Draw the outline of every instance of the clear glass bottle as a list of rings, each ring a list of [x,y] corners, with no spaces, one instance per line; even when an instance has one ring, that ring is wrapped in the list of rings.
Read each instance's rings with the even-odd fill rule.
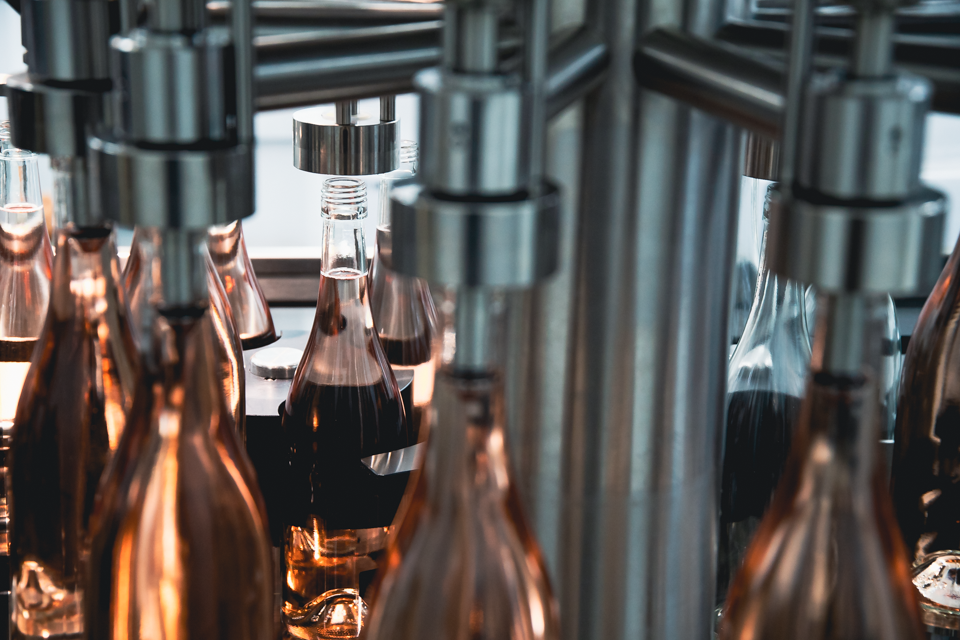
[[[751,543],[742,567],[730,589],[719,631],[720,640],[772,639],[785,640],[824,640],[828,639],[919,640],[925,637],[907,558],[893,514],[879,445],[882,384],[880,363],[887,303],[884,296],[820,297],[811,371],[788,463],[773,502]],[[855,327],[863,327],[861,339],[853,336]],[[829,324],[844,330],[826,330]]]
[[[489,371],[458,372],[446,364],[437,374],[433,407],[436,418],[427,449],[426,463],[413,493],[411,506],[388,550],[385,571],[378,575],[375,598],[364,637],[368,640],[418,640],[424,638],[470,638],[474,640],[553,640],[559,637],[558,615],[541,552],[526,522],[509,463],[504,422],[503,389],[500,377]],[[445,314],[444,327],[453,324]]]
[[[943,635],[954,635],[960,626],[960,511],[960,402],[960,246],[958,242],[918,319],[904,358],[896,424],[891,488],[897,517],[914,569],[914,583],[919,592],[925,621],[930,627],[947,630]]]
[[[746,550],[770,503],[784,468],[799,410],[811,354],[804,309],[804,291],[801,285],[777,276],[768,269],[765,256],[766,233],[760,249],[762,255],[755,297],[742,336],[731,357],[728,369],[727,415],[721,487],[717,588],[717,606],[724,602],[729,586],[741,564]]]
[[[4,633],[9,629],[10,576],[7,553],[9,520],[6,493],[8,454],[11,445],[14,420],[23,385],[38,337],[41,332],[48,309],[53,256],[45,226],[37,157],[31,153],[14,149],[9,144],[9,132],[4,130],[6,123],[0,123],[0,560],[0,581],[0,628]]]
[[[287,397],[282,422],[289,449],[284,530],[283,618],[289,634],[302,638],[337,638],[358,636],[368,606],[363,597],[380,559],[410,475],[409,468],[382,468],[381,462],[417,443],[416,431],[408,425],[398,386],[375,330],[367,296],[367,268],[362,221],[366,214],[366,190],[363,181],[334,177],[324,182],[321,203],[324,228],[320,289],[313,328]]]
[[[12,580],[12,638],[72,636],[84,632],[81,572],[89,550],[89,523],[99,479],[122,435],[132,402],[139,362],[122,290],[118,283],[119,270],[113,229],[109,225],[82,227],[69,222],[58,229],[49,308],[24,384],[14,423],[7,491],[10,514],[10,557]],[[72,211],[59,211],[60,221],[72,221]],[[69,185],[70,176],[58,176],[57,187]],[[55,201],[68,204],[71,200],[60,195]]]
[[[246,248],[241,221],[236,221],[227,225],[211,227],[209,231],[208,244],[209,252],[225,290],[238,330],[244,350],[264,346],[278,340],[268,304],[258,281]]]
[[[261,640],[270,637],[273,623],[273,575],[267,534],[257,484],[247,478],[249,463],[241,449],[229,452],[222,434],[232,432],[235,424],[217,375],[220,362],[209,323],[210,299],[205,276],[189,278],[186,286],[168,285],[178,274],[203,272],[205,232],[164,231],[151,242],[159,250],[163,292],[151,329],[149,363],[140,378],[126,433],[100,487],[84,604],[88,637],[109,640],[135,638]],[[167,271],[173,259],[185,260],[178,268]]]
[[[421,438],[425,439],[428,429],[429,407],[433,393],[434,376],[439,359],[441,340],[438,328],[437,313],[428,284],[422,279],[404,276],[385,268],[382,256],[391,251],[390,210],[390,190],[395,183],[415,177],[418,164],[418,147],[416,142],[403,141],[401,145],[399,169],[382,177],[380,183],[380,219],[377,229],[377,246],[370,270],[371,307],[376,328],[388,360],[395,370],[411,370],[414,376],[412,391],[413,405],[410,417]]]
[[[245,431],[245,380],[241,341],[227,297],[209,253],[204,249],[204,263],[210,300],[209,312],[204,320],[215,334],[215,345],[218,358],[217,374],[241,438]],[[133,326],[139,337],[141,350],[148,350],[152,324],[155,318],[156,296],[161,292],[159,242],[160,229],[137,226],[134,231],[129,257],[123,273],[123,282],[129,305]]]

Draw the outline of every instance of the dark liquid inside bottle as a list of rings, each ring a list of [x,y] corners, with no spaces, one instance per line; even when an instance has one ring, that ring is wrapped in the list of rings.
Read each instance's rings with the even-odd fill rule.
[[[409,447],[417,442],[417,431],[408,425],[400,397],[385,379],[376,384],[364,386],[305,385],[283,417],[283,427],[288,448],[289,464],[285,486],[285,563],[284,598],[287,608],[302,608],[327,594],[346,589],[357,589],[362,598],[373,577],[390,528],[407,487],[410,471],[378,476],[363,462],[364,458]]]
[[[430,360],[431,356],[431,338],[426,332],[411,339],[396,340],[386,336],[381,336],[380,340],[388,361],[394,366],[414,366],[422,364]]]
[[[13,430],[13,419],[25,376],[29,368],[31,356],[37,343],[37,339],[0,339],[0,493],[0,552],[0,601],[0,637],[7,637],[10,618],[9,612],[10,600],[10,568],[8,550],[8,538],[9,516],[6,501],[8,454],[11,446]]]
[[[739,568],[752,536],[771,501],[785,464],[800,408],[801,398],[776,392],[762,391],[741,391],[730,394],[728,406],[720,504],[720,529],[717,602],[721,605],[726,596],[726,588]]]

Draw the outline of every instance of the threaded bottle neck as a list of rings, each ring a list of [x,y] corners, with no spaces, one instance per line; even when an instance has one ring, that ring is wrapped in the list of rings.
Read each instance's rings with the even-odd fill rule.
[[[339,177],[327,179],[323,185],[321,193],[321,214],[325,219],[338,220],[358,220],[366,218],[367,212],[367,191],[365,183],[358,179]]]

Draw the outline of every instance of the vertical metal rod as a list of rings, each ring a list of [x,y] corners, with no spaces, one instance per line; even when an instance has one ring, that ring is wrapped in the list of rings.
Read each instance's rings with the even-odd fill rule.
[[[255,64],[253,42],[251,0],[232,0],[231,27],[236,59],[237,109],[237,133],[239,143],[252,145],[254,137],[254,100],[253,69]]]
[[[335,116],[337,124],[346,125],[354,124],[358,106],[356,101],[337,101],[335,104]]]
[[[563,473],[564,480],[560,576],[562,631],[566,640],[621,640],[708,639],[712,629],[716,550],[717,484],[726,377],[726,326],[741,165],[741,135],[735,127],[655,94],[639,91],[632,80],[632,58],[639,35],[657,26],[674,26],[696,35],[711,36],[723,11],[713,0],[603,0],[592,3],[588,19],[608,44],[611,61],[606,82],[586,103],[577,256],[577,274]]]
[[[389,96],[382,96],[380,99],[380,122],[389,122],[396,119],[396,95],[391,95]]]
[[[891,12],[880,9],[874,10],[867,8],[861,8],[858,15],[856,38],[852,69],[855,75],[862,78],[877,78],[886,76],[891,72],[893,49],[892,42],[895,26],[894,16]]]
[[[496,71],[498,64],[498,13],[495,8],[483,5],[474,6],[449,3],[445,9],[444,32],[444,63],[447,68],[455,71],[467,73],[491,73]]]
[[[550,0],[525,0],[522,5],[525,12],[526,25],[524,45],[525,63],[525,74],[530,92],[530,182],[534,189],[542,178],[544,165],[546,118],[545,95],[551,27],[550,18]]]
[[[784,111],[784,123],[782,128],[780,174],[781,182],[788,187],[793,186],[798,149],[804,90],[811,72],[814,34],[815,0],[795,0],[789,39],[789,65],[786,83],[786,107]]]

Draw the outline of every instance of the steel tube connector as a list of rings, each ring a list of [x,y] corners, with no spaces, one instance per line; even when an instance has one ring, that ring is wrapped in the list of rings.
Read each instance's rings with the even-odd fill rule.
[[[634,60],[634,71],[641,86],[683,101],[702,110],[730,121],[769,138],[779,139],[784,105],[782,72],[763,64],[731,47],[674,29],[662,28],[653,31],[640,42]]]

